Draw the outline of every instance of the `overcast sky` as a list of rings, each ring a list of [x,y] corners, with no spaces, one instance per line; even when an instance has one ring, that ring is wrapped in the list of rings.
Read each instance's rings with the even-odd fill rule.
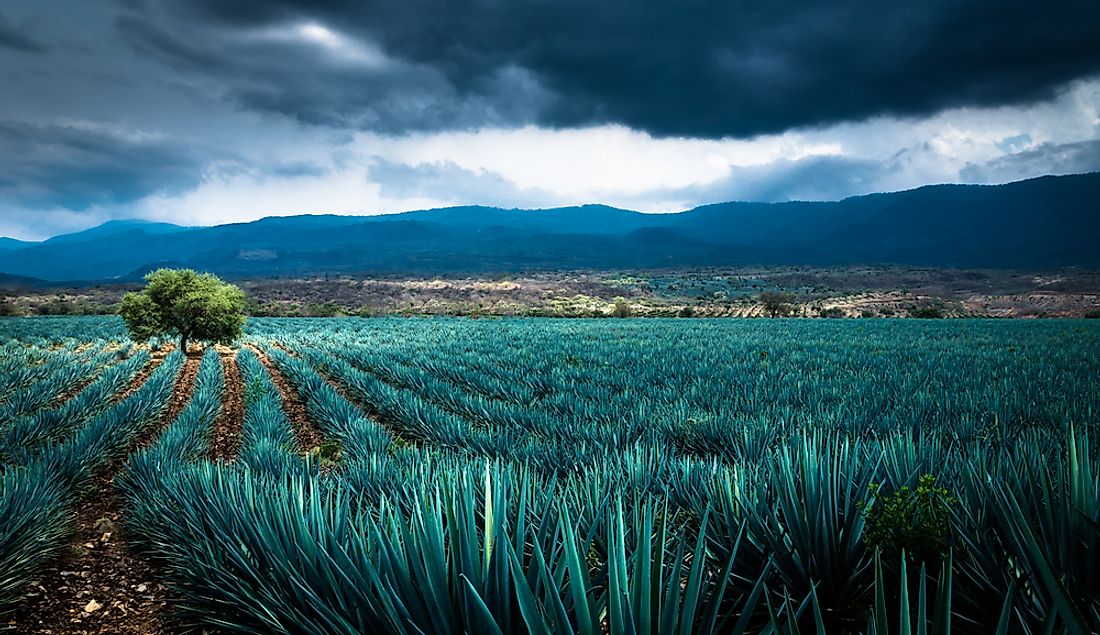
[[[378,213],[459,204],[537,207],[596,202],[645,211],[675,211],[722,200],[827,200],[943,182],[998,183],[1039,176],[1100,170],[1100,2],[929,0],[905,3],[864,0],[797,2],[736,1],[490,0],[202,0],[6,0],[0,4],[0,235],[37,239],[119,218],[145,218],[185,224],[212,224],[299,213]]]

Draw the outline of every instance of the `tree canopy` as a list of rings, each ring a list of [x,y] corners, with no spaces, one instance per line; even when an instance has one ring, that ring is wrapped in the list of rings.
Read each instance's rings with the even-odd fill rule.
[[[769,291],[760,292],[759,299],[763,306],[765,311],[773,318],[791,314],[792,308],[789,303],[793,300],[791,295],[785,292]]]
[[[134,340],[143,341],[155,336],[179,336],[181,350],[186,352],[190,340],[228,344],[240,337],[244,324],[245,295],[239,288],[211,274],[201,274],[191,270],[160,269],[145,275],[147,286],[140,292],[130,292],[123,297],[119,310]]]

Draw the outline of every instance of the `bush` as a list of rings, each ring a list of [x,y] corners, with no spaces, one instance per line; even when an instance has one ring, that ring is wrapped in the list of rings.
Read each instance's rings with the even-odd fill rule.
[[[944,314],[939,308],[930,306],[918,307],[911,310],[910,316],[914,318],[927,319],[940,319],[944,318]]]
[[[332,302],[314,303],[308,305],[308,312],[310,317],[334,317],[343,316],[345,312],[344,308]]]
[[[789,303],[792,301],[792,296],[788,293],[772,291],[765,291],[759,294],[759,300],[763,305],[765,311],[773,318],[791,314],[792,308]]]
[[[1095,310],[1090,310],[1085,313],[1084,316],[1087,319],[1100,319],[1100,309],[1093,309]]]
[[[944,487],[936,485],[936,477],[930,474],[919,476],[916,491],[905,485],[888,495],[882,495],[880,485],[872,482],[870,489],[871,499],[864,510],[865,522],[863,537],[868,546],[880,549],[886,562],[897,562],[902,550],[915,561],[939,561],[945,556],[951,545],[951,508],[958,500]]]

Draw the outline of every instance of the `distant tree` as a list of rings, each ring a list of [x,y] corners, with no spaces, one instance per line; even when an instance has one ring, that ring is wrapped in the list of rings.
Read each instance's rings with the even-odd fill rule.
[[[140,292],[129,292],[123,298],[117,313],[123,317],[133,339],[143,342],[154,336],[179,336],[180,348],[185,354],[190,340],[228,344],[240,337],[244,324],[245,295],[240,289],[210,274],[199,274],[192,270],[159,269],[144,276],[148,286]]]
[[[629,304],[622,298],[615,298],[612,316],[619,318],[626,318],[631,316],[632,310]]]
[[[311,317],[337,317],[345,314],[343,307],[331,302],[313,303],[308,306],[308,312]]]
[[[913,309],[910,313],[910,317],[924,319],[939,319],[944,318],[944,314],[939,308],[932,306],[925,306]]]
[[[790,314],[792,310],[790,303],[793,297],[788,293],[773,291],[764,291],[759,294],[759,300],[770,317],[778,317]]]

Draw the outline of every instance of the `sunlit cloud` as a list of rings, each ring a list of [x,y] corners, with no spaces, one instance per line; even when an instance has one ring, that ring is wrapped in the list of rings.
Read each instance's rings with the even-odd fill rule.
[[[307,21],[297,23],[260,29],[247,34],[245,38],[253,41],[300,44],[320,50],[334,61],[377,69],[391,65],[392,61],[376,45],[350,37],[318,22]]]

